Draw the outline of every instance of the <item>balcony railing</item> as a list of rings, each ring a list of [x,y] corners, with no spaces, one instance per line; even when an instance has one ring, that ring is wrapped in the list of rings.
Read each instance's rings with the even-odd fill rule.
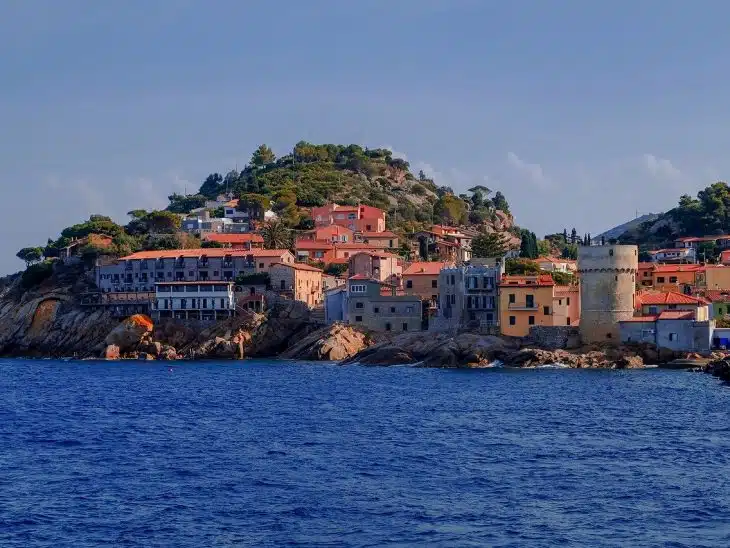
[[[509,303],[508,305],[508,309],[513,310],[536,310],[539,308],[538,305],[534,304],[522,303]]]

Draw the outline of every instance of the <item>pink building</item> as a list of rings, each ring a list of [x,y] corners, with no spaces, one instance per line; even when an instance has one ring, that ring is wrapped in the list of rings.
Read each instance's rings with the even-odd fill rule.
[[[397,256],[389,253],[371,252],[359,252],[349,257],[349,261],[348,272],[350,276],[362,275],[370,279],[375,279],[381,282],[385,282],[396,286],[400,286],[403,271],[402,260]]]
[[[356,232],[384,232],[386,229],[386,213],[378,208],[364,205],[352,206],[344,206],[333,203],[320,207],[316,207],[312,208],[312,217],[317,227],[336,225],[342,226]]]

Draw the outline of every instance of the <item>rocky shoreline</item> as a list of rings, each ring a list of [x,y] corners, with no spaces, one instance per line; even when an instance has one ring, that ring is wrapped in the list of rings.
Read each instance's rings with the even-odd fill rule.
[[[538,347],[517,339],[466,332],[453,335],[441,333],[414,332],[391,335],[368,333],[348,325],[336,324],[324,327],[311,321],[310,312],[304,304],[296,301],[282,301],[263,314],[248,314],[212,324],[193,324],[166,319],[156,325],[146,316],[138,315],[119,321],[106,310],[83,308],[76,304],[79,287],[59,287],[50,285],[31,292],[2,295],[0,299],[0,355],[10,357],[73,357],[83,359],[183,360],[214,359],[240,359],[246,357],[271,357],[380,366],[408,364],[419,367],[464,368],[492,367],[496,362],[508,367],[526,368],[557,364],[573,368],[636,368],[666,364],[678,359],[693,359],[699,356],[642,346],[585,346],[567,350]],[[726,380],[730,374],[730,362],[723,361],[724,356],[714,354],[706,371]]]

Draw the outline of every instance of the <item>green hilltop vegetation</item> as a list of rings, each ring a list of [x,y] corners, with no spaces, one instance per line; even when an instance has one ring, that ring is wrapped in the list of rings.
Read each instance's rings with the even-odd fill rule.
[[[93,234],[111,236],[112,244],[106,247],[90,241],[79,250],[80,257],[90,266],[99,255],[122,256],[141,250],[196,248],[216,245],[179,231],[183,217],[224,193],[238,198],[240,210],[254,205],[273,210],[280,220],[263,238],[277,245],[291,244],[293,231],[313,228],[308,208],[334,202],[344,205],[368,204],[388,211],[387,228],[402,236],[438,224],[472,227],[477,230],[490,229],[505,218],[509,219],[507,230],[519,238],[525,234],[513,224],[508,202],[503,194],[480,185],[473,186],[467,193],[456,195],[449,186],[440,186],[423,172],[411,173],[409,162],[395,157],[388,149],[371,149],[356,145],[314,144],[301,141],[287,154],[278,158],[265,143],[254,151],[248,164],[240,171],[233,170],[224,175],[212,172],[202,183],[197,193],[189,195],[171,194],[167,209],[152,211],[137,209],[129,212],[130,221],[124,226],[103,215],[91,215],[88,220],[64,229],[56,239],[49,238],[45,245],[20,249],[17,256],[26,263],[27,278],[35,283],[49,274],[52,260],[72,242]],[[210,210],[213,217],[223,217],[222,208]],[[500,249],[498,240],[490,243]]]
[[[681,237],[697,237],[730,234],[730,186],[722,181],[714,183],[698,192],[696,198],[686,194],[681,196],[676,207],[658,216],[658,218],[647,221],[621,235],[617,240],[619,243],[637,244],[642,252],[642,260],[648,259],[646,251],[674,246],[674,241]],[[700,251],[710,261],[716,261],[720,253],[714,242],[705,242]]]

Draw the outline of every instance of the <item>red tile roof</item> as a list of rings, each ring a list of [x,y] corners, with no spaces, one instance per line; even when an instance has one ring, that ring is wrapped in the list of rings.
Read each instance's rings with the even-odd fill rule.
[[[730,263],[730,250],[726,250],[721,252],[721,262],[724,263]]]
[[[261,257],[280,257],[290,252],[286,249],[275,249],[269,250],[263,249],[241,250],[235,250],[219,248],[200,248],[196,249],[186,249],[168,250],[146,251],[138,252],[121,258],[120,260],[133,260],[150,259],[173,258],[183,257],[186,258],[195,258],[204,256],[209,257],[223,257],[227,256],[236,257],[244,257],[248,256]]]
[[[371,277],[364,274],[357,274],[350,277],[348,278],[351,280],[367,280],[371,279]]]
[[[654,270],[658,273],[683,272],[694,272],[701,271],[704,267],[703,265],[695,264],[679,264],[675,265],[665,264],[656,264]]]
[[[417,275],[438,275],[442,269],[447,267],[450,263],[440,262],[413,262],[403,273],[403,277]]]
[[[307,264],[301,263],[279,263],[272,265],[272,268],[279,267],[285,267],[292,268],[296,270],[309,271],[322,273],[322,270]]]
[[[532,287],[539,286],[546,287],[556,285],[551,275],[527,276],[518,276],[516,275],[510,276],[505,275],[501,279],[500,287]]]
[[[386,231],[382,232],[361,232],[362,236],[366,238],[397,238],[398,236],[394,233],[390,231]]]
[[[711,290],[706,292],[704,296],[708,301],[713,302],[730,302],[730,291],[716,290]]]
[[[210,241],[232,244],[255,243],[264,243],[263,237],[259,234],[253,233],[233,234],[223,233],[211,233],[205,235],[203,239]]]
[[[696,315],[695,311],[689,310],[667,310],[661,312],[658,317],[659,320],[676,320],[695,319]]]
[[[619,323],[630,322],[655,322],[659,315],[648,315],[646,316],[637,316],[623,320],[619,320]]]
[[[680,304],[701,306],[707,304],[707,301],[699,297],[696,297],[676,292],[647,292],[636,296],[636,306],[657,305],[676,305]]]
[[[295,249],[300,250],[333,250],[333,243],[324,241],[308,240],[300,240],[302,239],[296,241],[295,245]]]

